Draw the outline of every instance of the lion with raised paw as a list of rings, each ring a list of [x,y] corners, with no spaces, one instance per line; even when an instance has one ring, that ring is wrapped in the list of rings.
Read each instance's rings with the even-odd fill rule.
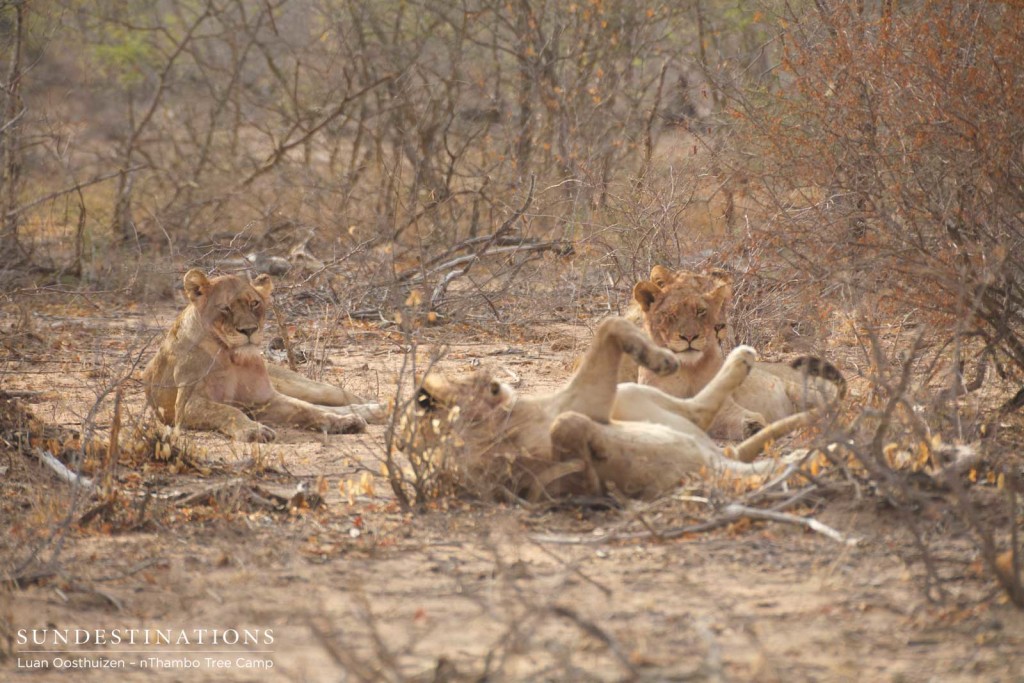
[[[386,411],[378,404],[367,403],[357,396],[333,385],[313,381],[287,369],[266,364],[262,356],[263,328],[273,286],[269,276],[261,275],[251,281],[231,274],[211,278],[195,268],[184,275],[184,288],[188,303],[173,324],[158,351],[142,373],[147,401],[162,422],[176,427],[217,431],[237,440],[267,442],[277,437],[271,426],[299,428],[330,433],[353,433],[365,431],[367,422],[383,423]]]
[[[425,453],[436,459],[447,459],[470,488],[483,495],[511,494],[534,500],[572,495],[599,495],[614,490],[627,496],[652,499],[673,489],[688,475],[726,471],[742,474],[768,474],[776,468],[775,461],[751,462],[761,451],[765,443],[810,422],[811,413],[802,413],[770,425],[736,447],[721,449],[705,432],[732,393],[748,376],[757,356],[751,347],[741,346],[731,352],[712,380],[691,399],[677,399],[654,387],[617,382],[617,369],[624,354],[659,377],[678,371],[679,361],[674,353],[653,343],[643,331],[626,319],[614,317],[601,322],[591,346],[567,386],[551,394],[524,397],[486,371],[479,371],[464,379],[449,379],[436,371],[427,374],[404,415],[397,442],[403,451]]]

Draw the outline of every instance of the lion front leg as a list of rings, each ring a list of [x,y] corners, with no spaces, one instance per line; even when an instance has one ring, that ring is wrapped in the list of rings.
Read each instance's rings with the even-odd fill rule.
[[[552,425],[549,432],[552,448],[553,462],[543,471],[538,474],[530,491],[530,500],[540,498],[539,493],[554,498],[567,495],[600,495],[603,489],[593,467],[590,440],[592,428],[597,424],[586,416],[575,412],[568,412],[558,416]]]
[[[281,394],[276,394],[269,402],[253,410],[254,415],[260,419],[275,425],[287,427],[295,427],[335,434],[364,432],[366,428],[366,420],[355,414],[341,415],[334,412],[329,408],[324,408]]]
[[[250,418],[242,411],[234,406],[209,400],[194,394],[180,402],[175,411],[175,427],[219,432],[235,440],[249,442],[271,442],[277,437],[274,430]],[[178,396],[185,396],[184,391]]]
[[[611,317],[602,321],[598,328],[594,339],[569,384],[563,392],[562,406],[567,410],[575,411],[600,422],[608,422],[615,400],[620,362],[625,354],[641,365],[660,375],[672,374],[678,369],[679,361],[671,351],[658,346],[638,327],[624,318]]]
[[[738,440],[748,437],[766,425],[763,415],[742,408],[733,400],[732,393],[746,380],[756,356],[752,348],[741,346],[731,352],[717,375],[694,398],[682,399],[670,395],[654,387],[630,383],[620,385],[612,415],[615,419],[663,424],[683,433],[693,434],[699,429],[698,437],[705,437],[705,432],[718,430],[715,435]]]

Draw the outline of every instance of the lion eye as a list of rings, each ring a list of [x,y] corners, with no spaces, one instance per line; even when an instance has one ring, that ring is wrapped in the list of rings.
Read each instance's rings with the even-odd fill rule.
[[[250,302],[250,305],[252,309],[253,310],[258,310],[260,307],[260,303],[258,300],[254,300]]]
[[[696,311],[696,315],[700,318],[704,317],[707,313],[707,308],[703,306],[699,306]]]
[[[716,332],[720,332],[726,328],[726,324],[722,323],[719,323],[714,326],[714,328]]]

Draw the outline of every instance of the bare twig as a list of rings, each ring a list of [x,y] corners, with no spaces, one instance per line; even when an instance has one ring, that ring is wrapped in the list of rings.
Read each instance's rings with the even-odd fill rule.
[[[304,144],[330,123],[343,113],[351,103],[381,85],[394,79],[396,74],[386,74],[368,85],[353,93],[347,95],[335,107],[301,135],[296,138],[279,144],[269,155],[262,165],[243,179],[239,185],[243,188],[247,187],[258,178],[273,169],[288,152]]]
[[[278,329],[284,346],[289,367],[293,372],[297,372],[297,364],[295,354],[287,328],[286,322],[276,299],[271,299],[271,305],[278,325]]]
[[[583,618],[574,610],[568,607],[560,605],[555,605],[550,608],[551,612],[572,622],[589,635],[605,645],[623,667],[629,672],[630,677],[625,680],[634,680],[640,677],[640,673],[625,654],[617,641],[609,634],[592,621]]]
[[[483,255],[489,251],[495,241],[506,234],[513,227],[529,208],[533,200],[536,178],[532,176],[527,196],[522,206],[513,213],[493,234],[490,240],[482,244],[480,248],[470,257],[463,268],[449,272],[435,288],[430,298],[430,309],[435,310],[439,307],[451,282],[458,278],[466,276]]]

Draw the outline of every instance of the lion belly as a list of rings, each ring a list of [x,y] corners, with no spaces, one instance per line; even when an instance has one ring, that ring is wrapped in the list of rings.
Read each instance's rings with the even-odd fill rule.
[[[592,428],[590,444],[594,456],[593,461],[594,469],[602,481],[614,484],[615,488],[627,496],[644,499],[654,499],[675,488],[686,475],[696,473],[710,464],[701,446],[691,437],[659,424],[631,422],[616,422],[611,425],[596,425]]]

